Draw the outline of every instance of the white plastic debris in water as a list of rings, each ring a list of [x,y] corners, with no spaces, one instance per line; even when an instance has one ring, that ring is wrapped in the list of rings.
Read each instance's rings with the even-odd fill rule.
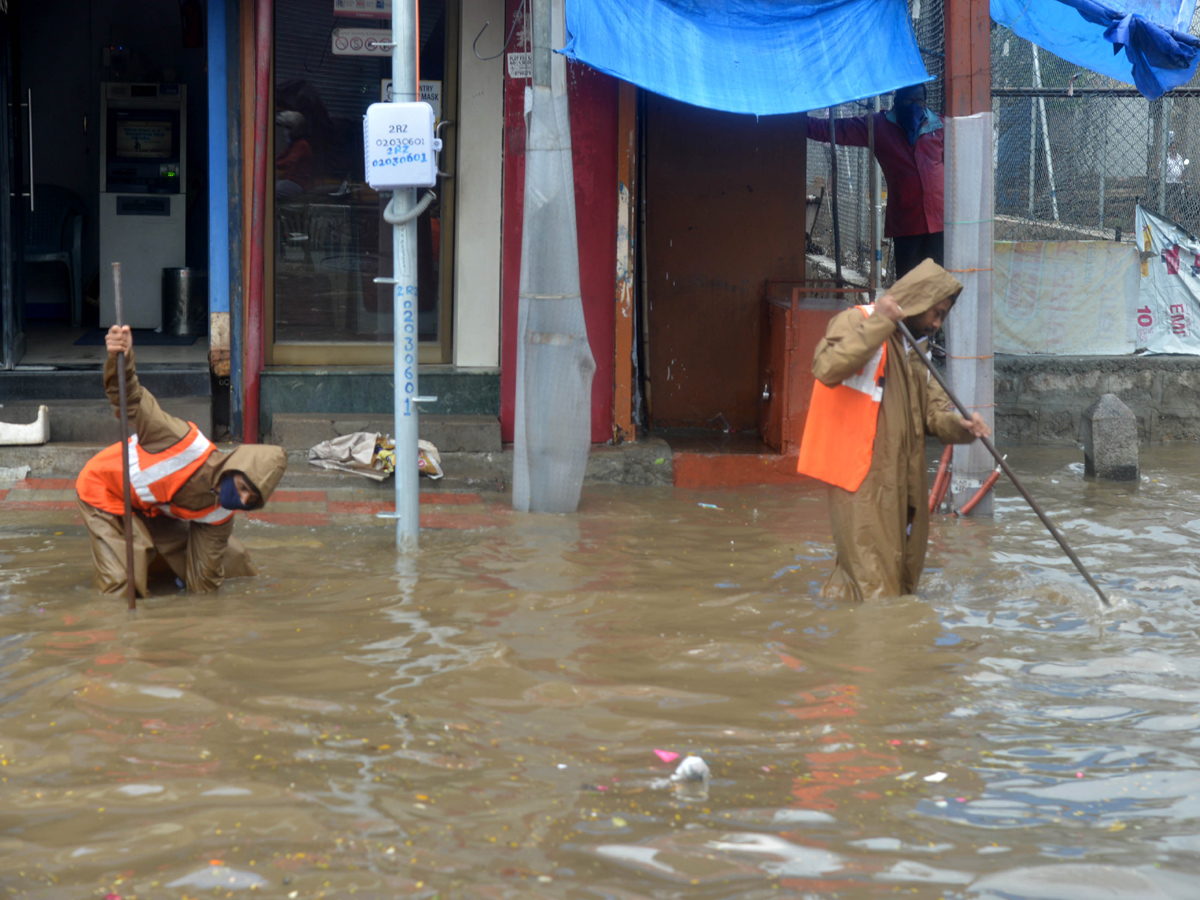
[[[707,800],[711,773],[709,767],[702,758],[689,754],[679,765],[670,778],[675,785],[677,795],[682,799],[690,801]]]
[[[246,889],[255,890],[268,886],[266,879],[251,871],[234,869],[221,864],[211,864],[206,867],[170,882],[166,886],[170,888],[191,888],[201,890],[215,889],[236,890]]]

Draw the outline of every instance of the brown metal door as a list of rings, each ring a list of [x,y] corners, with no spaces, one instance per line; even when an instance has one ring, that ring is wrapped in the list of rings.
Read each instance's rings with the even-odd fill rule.
[[[753,117],[706,110],[651,94],[647,95],[646,177],[649,406],[653,427],[719,427],[724,423],[733,431],[755,431],[759,404],[758,365],[761,298],[767,279],[798,280],[804,278],[806,137],[802,116]]]

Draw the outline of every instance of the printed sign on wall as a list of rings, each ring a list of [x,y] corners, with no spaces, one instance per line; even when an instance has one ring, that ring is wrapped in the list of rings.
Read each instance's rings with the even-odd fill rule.
[[[362,56],[391,57],[391,31],[383,29],[355,28],[333,28],[331,38],[333,56]]]
[[[441,120],[441,102],[442,80],[421,80],[419,87],[419,100],[430,104],[433,110],[436,122]],[[392,102],[393,98],[392,89],[392,78],[381,79],[381,93],[380,98],[381,102]]]
[[[391,19],[391,0],[334,0],[334,15],[360,18]]]

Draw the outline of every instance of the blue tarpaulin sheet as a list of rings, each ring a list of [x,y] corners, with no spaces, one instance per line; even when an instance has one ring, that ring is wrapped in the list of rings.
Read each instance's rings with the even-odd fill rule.
[[[1196,70],[1200,40],[1187,33],[1196,5],[1195,0],[1113,0],[1115,6],[1096,0],[990,0],[991,18],[1038,46],[1082,67],[1136,86],[1147,99],[1158,99],[1162,94],[1191,80]]]
[[[656,93],[702,107],[738,113],[766,115],[807,111],[885,93],[897,88],[930,80],[918,50],[905,0],[566,0],[567,43],[561,52],[592,67]]]

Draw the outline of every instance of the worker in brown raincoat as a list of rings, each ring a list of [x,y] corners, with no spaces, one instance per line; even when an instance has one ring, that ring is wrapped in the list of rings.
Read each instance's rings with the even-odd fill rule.
[[[798,470],[829,483],[830,517],[837,554],[834,570],[821,591],[825,596],[850,600],[874,599],[913,593],[924,567],[929,523],[925,435],[934,435],[944,443],[968,443],[991,432],[979,413],[962,419],[895,324],[903,319],[918,341],[932,336],[942,324],[963,286],[933,260],[925,260],[900,280],[872,306],[858,306],[835,315],[814,354],[813,373],[817,380],[801,446]]]
[[[191,592],[215,591],[225,578],[258,574],[241,543],[232,537],[234,509],[259,510],[272,493],[286,469],[286,451],[279,446],[243,445],[228,453],[218,451],[196,426],[166,413],[136,376],[130,328],[113,326],[106,335],[105,389],[116,413],[119,417],[117,353],[125,353],[135,582],[138,594],[146,597],[148,580],[156,573],[173,576]],[[125,593],[127,580],[123,511],[122,449],[119,442],[98,453],[85,466],[76,481],[79,507],[90,536],[97,589],[106,594]]]

